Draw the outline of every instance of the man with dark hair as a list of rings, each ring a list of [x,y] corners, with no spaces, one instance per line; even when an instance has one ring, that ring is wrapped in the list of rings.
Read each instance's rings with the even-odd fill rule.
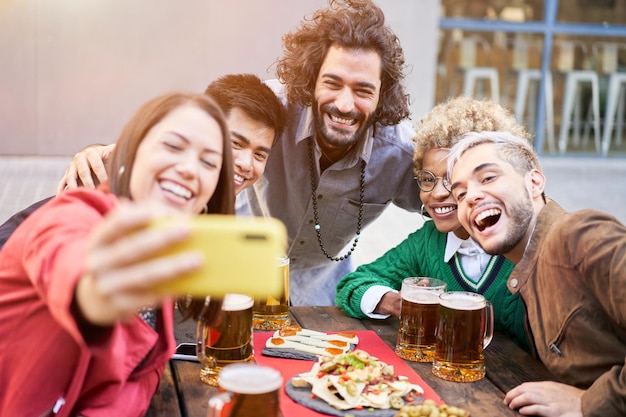
[[[225,114],[230,131],[233,151],[235,191],[236,194],[255,183],[263,174],[272,147],[281,135],[285,124],[284,109],[271,90],[258,77],[248,74],[236,74],[224,76],[211,83],[204,92],[214,98]]]

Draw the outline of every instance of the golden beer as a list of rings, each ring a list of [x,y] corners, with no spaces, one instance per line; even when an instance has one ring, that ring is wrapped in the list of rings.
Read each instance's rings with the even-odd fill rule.
[[[221,310],[217,318],[211,323],[205,323],[202,319],[198,322],[197,333],[197,353],[198,359],[202,366],[200,373],[201,380],[210,385],[216,386],[218,375],[224,366],[232,363],[249,362],[253,359],[253,343],[252,314],[253,300],[251,296],[240,294],[225,294]]]
[[[253,328],[259,330],[277,330],[283,327],[291,324],[289,312],[289,258],[285,256],[278,259],[278,264],[283,273],[283,278],[284,282],[282,294],[278,299],[269,295],[262,298],[255,298],[253,312]]]
[[[279,371],[269,367],[252,364],[237,364],[224,367],[218,379],[218,383],[221,393],[213,397],[209,401],[208,417],[222,417],[227,415],[231,417],[279,417],[279,393],[282,386],[282,377]]]
[[[433,364],[433,374],[445,380],[457,382],[472,382],[482,379],[485,375],[484,350],[490,342],[493,336],[493,311],[491,306],[482,295],[468,292],[447,292],[440,296],[439,317],[439,323],[437,327],[435,356]]]
[[[400,324],[395,352],[400,357],[407,360],[419,362],[433,362],[435,348],[435,332],[439,316],[439,295],[445,291],[446,283],[437,279],[422,277],[410,277],[403,280],[401,291],[401,307]]]

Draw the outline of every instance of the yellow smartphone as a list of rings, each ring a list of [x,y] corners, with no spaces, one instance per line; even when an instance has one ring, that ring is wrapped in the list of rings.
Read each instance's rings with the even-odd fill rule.
[[[287,232],[284,224],[275,218],[211,214],[195,216],[189,219],[192,225],[192,235],[184,242],[168,249],[164,254],[170,254],[191,249],[203,252],[205,261],[202,267],[191,273],[158,285],[164,292],[179,294],[188,294],[196,296],[222,296],[228,293],[242,293],[254,296],[281,295],[283,285],[283,275],[276,259],[286,253]],[[165,218],[155,222],[154,227],[164,227],[171,221],[181,221]]]

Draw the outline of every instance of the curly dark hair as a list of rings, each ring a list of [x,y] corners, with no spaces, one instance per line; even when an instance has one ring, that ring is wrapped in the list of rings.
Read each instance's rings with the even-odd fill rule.
[[[383,11],[370,0],[329,0],[329,7],[315,12],[312,17],[303,20],[299,29],[283,36],[284,55],[276,62],[276,72],[279,79],[286,87],[286,94],[289,102],[309,106],[313,103],[315,86],[319,71],[330,47],[337,46],[348,49],[373,50],[380,55],[382,63],[380,100],[374,117],[375,121],[383,125],[394,125],[409,116],[409,97],[403,85],[405,64],[403,51],[397,37],[386,24]]]

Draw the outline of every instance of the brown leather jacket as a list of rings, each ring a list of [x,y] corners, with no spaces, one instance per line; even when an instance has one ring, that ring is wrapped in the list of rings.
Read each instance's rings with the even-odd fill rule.
[[[626,227],[610,215],[593,210],[583,210],[569,214],[553,201],[549,201],[539,214],[536,226],[523,258],[515,267],[508,280],[508,288],[514,293],[519,291],[524,302],[536,354],[559,381],[587,390],[582,398],[582,409],[584,417],[599,416],[626,416],[626,263]]]

